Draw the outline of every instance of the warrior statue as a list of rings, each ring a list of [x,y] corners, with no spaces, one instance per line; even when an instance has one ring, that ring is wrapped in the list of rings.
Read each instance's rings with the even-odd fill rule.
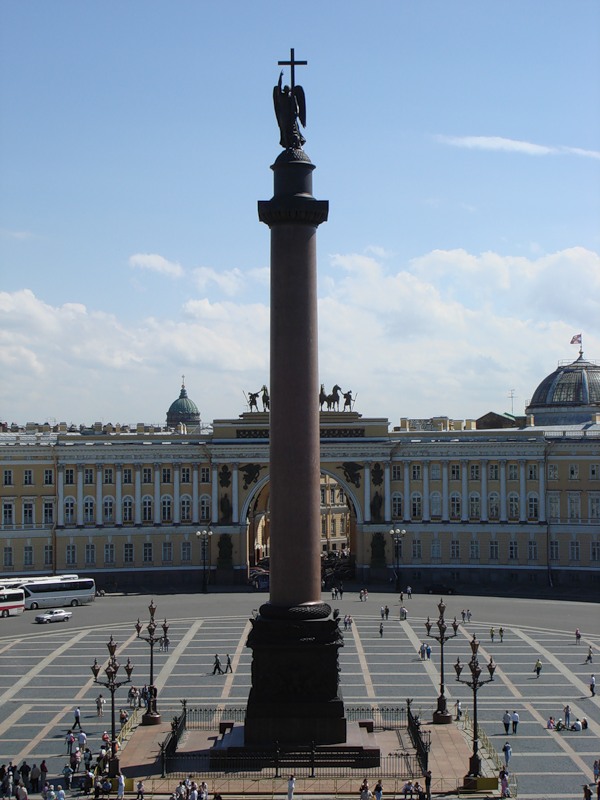
[[[282,86],[283,70],[279,77],[278,85],[273,88],[273,95],[275,112],[280,131],[280,145],[286,149],[301,149],[306,140],[300,132],[298,125],[298,119],[304,128],[306,125],[306,107],[304,90],[300,85]]]

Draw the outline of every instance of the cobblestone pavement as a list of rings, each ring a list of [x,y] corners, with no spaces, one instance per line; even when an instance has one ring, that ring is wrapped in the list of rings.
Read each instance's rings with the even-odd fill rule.
[[[510,766],[517,778],[519,798],[562,800],[582,797],[582,783],[592,781],[592,763],[600,754],[600,697],[589,694],[589,676],[600,664],[600,617],[598,604],[459,596],[445,598],[447,621],[468,605],[474,616],[445,647],[446,694],[451,707],[459,698],[465,710],[472,710],[472,692],[455,681],[452,666],[458,656],[465,664],[470,658],[469,642],[474,632],[481,641],[480,658],[487,661],[491,654],[498,665],[494,682],[482,688],[478,695],[478,721],[498,752],[508,737],[513,751]],[[72,722],[74,705],[82,706],[82,723],[92,750],[97,751],[102,732],[110,728],[109,702],[103,718],[96,717],[95,699],[100,691],[109,699],[109,693],[94,684],[90,667],[96,657],[101,664],[107,657],[106,643],[111,633],[119,643],[118,654],[122,664],[129,656],[134,664],[133,683],[143,685],[149,678],[149,645],[135,637],[134,621],[148,622],[148,596],[108,596],[87,607],[75,609],[71,623],[35,626],[32,611],[20,617],[0,620],[0,763],[28,761],[29,765],[47,759],[51,775],[57,776],[66,762],[65,735]],[[163,720],[179,712],[182,697],[192,706],[200,704],[244,705],[250,688],[250,653],[245,646],[251,612],[267,595],[226,593],[206,595],[163,595],[155,597],[158,619],[169,618],[170,652],[154,651],[155,678]],[[432,659],[421,661],[416,651],[426,638],[424,619],[437,617],[436,598],[420,595],[405,603],[409,611],[407,622],[399,622],[399,601],[393,594],[372,592],[367,602],[359,602],[357,594],[346,592],[343,599],[331,603],[355,619],[340,655],[343,692],[346,703],[403,704],[408,696],[424,720],[430,719],[439,689],[439,645],[431,639]],[[545,729],[548,716],[562,717],[564,704],[570,703],[573,717],[588,718],[588,731],[558,733]],[[234,675],[212,676],[214,653],[232,655]],[[521,715],[517,733],[505,736],[501,718],[505,710]],[[490,640],[490,626],[504,626],[504,642]],[[387,603],[391,611],[380,637],[380,608]],[[126,705],[126,686],[116,694],[117,709]],[[539,679],[532,670],[537,657],[544,663]],[[582,628],[581,645],[575,645],[574,627]],[[590,645],[595,663],[584,663]]]

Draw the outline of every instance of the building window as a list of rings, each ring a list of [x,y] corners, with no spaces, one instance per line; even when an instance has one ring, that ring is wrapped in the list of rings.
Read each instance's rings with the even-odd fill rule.
[[[471,540],[470,545],[470,559],[474,561],[478,561],[480,557],[480,546],[478,540]]]
[[[132,478],[132,469],[128,467],[124,467],[122,471],[122,476],[123,484],[130,485],[131,485],[133,481]]]
[[[517,520],[519,517],[519,496],[516,492],[511,492],[508,496],[508,518],[512,520]]]
[[[34,506],[33,502],[28,501],[23,503],[23,524],[30,526],[34,524]]]
[[[53,545],[44,545],[44,566],[53,567]]]
[[[104,468],[103,480],[104,484],[112,485],[114,481],[114,475],[113,468]]]
[[[201,521],[210,521],[210,499],[204,495],[200,500],[200,517]]]
[[[162,483],[171,483],[171,468],[167,467],[163,467],[162,470]]]
[[[498,464],[489,464],[488,467],[488,476],[489,480],[498,480],[498,476],[499,472]]]
[[[94,515],[94,511],[95,503],[93,498],[87,497],[84,501],[84,523],[93,523],[95,518]]]
[[[65,524],[75,524],[75,501],[71,498],[66,498],[64,505],[64,518]]]
[[[570,464],[569,467],[569,480],[578,480],[579,478],[579,465],[577,464]]]
[[[23,484],[27,486],[32,486],[33,484],[33,470],[29,469],[25,469],[24,471],[23,480]]]
[[[459,464],[450,464],[450,480],[460,480],[461,476],[461,470]]]
[[[590,480],[600,480],[600,464],[589,464],[589,476]]]
[[[481,505],[480,500],[480,495],[477,493],[471,493],[469,496],[469,518],[472,520],[480,518]]]
[[[422,499],[421,494],[417,492],[413,492],[411,496],[411,519],[421,519],[422,515]]]
[[[182,497],[180,503],[180,508],[181,522],[190,522],[192,518],[191,512],[192,510],[192,505],[190,497]]]
[[[412,464],[411,467],[411,476],[412,480],[421,480],[421,465],[419,464]]]
[[[180,479],[182,483],[190,483],[190,468],[188,467],[182,467],[181,470],[180,475]]]
[[[513,481],[517,481],[519,478],[518,469],[518,465],[514,463],[508,463],[508,480]]]
[[[171,522],[172,518],[172,501],[171,497],[162,497],[161,504],[161,520],[163,523],[167,522]]]
[[[123,499],[123,523],[129,523],[133,522],[133,501],[131,497],[127,497]]]
[[[549,557],[551,561],[559,561],[559,544],[558,540],[550,540],[549,547]]]
[[[456,560],[460,559],[460,541],[454,538],[451,542],[451,559]]]
[[[491,540],[489,547],[489,556],[490,560],[499,560],[499,545],[497,540]]]
[[[44,485],[48,486],[49,485],[53,485],[54,481],[53,474],[53,470],[51,469],[45,469],[44,472]]]
[[[94,470],[91,468],[85,468],[84,471],[84,484],[88,485],[92,485],[94,482]]]
[[[85,546],[85,561],[86,565],[95,565],[96,561],[96,545],[93,543],[87,543]]]
[[[75,472],[73,468],[66,468],[64,471],[64,481],[65,485],[75,485]]]
[[[591,561],[596,562],[600,562],[600,542],[596,541],[591,541]]]
[[[549,493],[547,497],[548,497],[548,514],[550,522],[555,522],[559,521],[560,517],[560,495],[557,493]]]
[[[600,495],[596,494],[589,494],[589,512],[588,516],[590,520],[598,521],[600,518]]]
[[[200,482],[204,484],[207,484],[211,482],[210,479],[210,468],[208,467],[201,467],[200,470]]]
[[[569,544],[569,557],[570,561],[580,561],[580,542],[577,540],[571,540]]]
[[[579,522],[581,516],[580,499],[580,495],[577,493],[568,493],[568,517],[569,521],[574,522]]]
[[[76,566],[77,563],[76,546],[75,544],[67,544],[66,549],[66,566]]]
[[[168,541],[162,542],[162,563],[170,563],[173,561],[172,542]]]
[[[441,558],[441,544],[439,539],[433,539],[431,543],[431,556],[432,560]]]
[[[537,521],[539,514],[539,502],[537,494],[533,493],[529,493],[527,500],[527,516],[528,520]]]
[[[124,564],[133,564],[134,560],[134,545],[130,542],[125,542],[123,549],[123,558]]]
[[[33,546],[29,545],[24,546],[23,556],[24,562],[23,560],[24,567],[33,567]]]
[[[479,464],[471,464],[470,467],[470,479],[475,481],[480,479],[480,468]]]
[[[191,562],[191,542],[187,541],[183,541],[181,544],[181,562]]]
[[[442,501],[440,492],[432,492],[430,496],[430,514],[431,518],[441,518],[442,510]]]
[[[104,548],[104,563],[106,564],[115,565],[115,547],[114,543],[105,543]]]
[[[44,524],[53,524],[54,520],[54,506],[52,501],[45,501],[43,505],[43,520]]]
[[[327,534],[327,517],[323,515],[322,517],[321,515],[321,536],[326,538]],[[325,552],[326,550],[326,546],[324,546],[325,548]]]
[[[153,544],[150,542],[144,542],[143,547],[143,563],[153,563]]]
[[[499,496],[497,492],[493,492],[489,494],[488,503],[488,518],[491,520],[499,520]]]
[[[330,501],[331,505],[335,505],[336,500],[335,497],[336,491],[334,487],[333,487],[331,488],[330,489]]]
[[[3,564],[4,568],[13,568],[13,548],[10,546],[5,546],[3,549]]]
[[[392,475],[391,477],[392,481],[401,481],[403,476],[403,469],[402,464],[392,464]]]
[[[509,543],[509,552],[508,556],[509,560],[518,560],[518,544],[517,540],[512,539]]]
[[[527,470],[527,476],[528,480],[538,480],[538,469],[537,464],[533,463],[528,465]]]
[[[414,538],[412,542],[412,556],[413,560],[421,560],[422,556],[422,544],[420,539]]]
[[[142,471],[142,480],[144,484],[147,484],[152,483],[152,469],[148,467],[144,467]]]
[[[528,561],[537,561],[538,557],[538,551],[537,542],[534,540],[528,540]]]
[[[554,464],[548,464],[548,470],[547,468],[548,476],[548,480],[559,480],[559,472],[558,465]]]
[[[432,480],[441,480],[441,467],[439,463],[435,463],[431,464],[430,471],[430,476]]]
[[[3,525],[8,526],[12,526],[14,523],[14,507],[12,502],[4,502],[2,505],[2,519]]]
[[[112,497],[108,497],[104,499],[103,508],[103,519],[104,523],[114,523],[114,501]]]
[[[325,506],[326,500],[326,498],[325,487],[321,486],[320,489],[320,502],[321,506]]]
[[[12,486],[13,484],[13,470],[11,469],[5,469],[3,473],[3,485],[6,486]]]
[[[151,497],[145,496],[142,500],[142,522],[153,522],[153,501]]]
[[[450,496],[450,518],[455,520],[460,519],[461,513],[461,495],[457,492],[453,492]]]
[[[403,510],[402,495],[396,491],[392,496],[392,518],[398,520],[403,519]]]

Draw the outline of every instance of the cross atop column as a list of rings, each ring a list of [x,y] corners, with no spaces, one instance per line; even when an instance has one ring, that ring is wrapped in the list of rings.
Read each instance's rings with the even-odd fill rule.
[[[295,86],[295,66],[300,65],[307,65],[308,62],[304,60],[302,61],[295,61],[295,52],[294,48],[290,48],[290,61],[278,61],[278,65],[282,66],[286,66],[286,65],[291,67],[291,83],[290,88],[293,90]]]

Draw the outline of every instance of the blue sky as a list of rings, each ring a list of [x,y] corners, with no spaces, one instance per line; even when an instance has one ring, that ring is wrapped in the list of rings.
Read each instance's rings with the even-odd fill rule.
[[[5,0],[0,4],[0,369],[0,421],[162,422],[184,376],[205,422],[244,411],[244,393],[269,382],[268,229],[257,220],[256,202],[272,195],[271,165],[280,151],[271,91],[291,47],[309,64],[295,75],[307,94],[306,150],[315,164],[314,194],[330,202],[329,221],[319,228],[320,377],[329,389],[335,382],[357,394],[356,411],[391,419],[437,415],[464,418],[507,409],[520,412],[539,382],[562,361],[578,356],[570,336],[581,331],[586,357],[600,361],[600,5],[585,1],[455,2],[304,2],[149,2]]]

